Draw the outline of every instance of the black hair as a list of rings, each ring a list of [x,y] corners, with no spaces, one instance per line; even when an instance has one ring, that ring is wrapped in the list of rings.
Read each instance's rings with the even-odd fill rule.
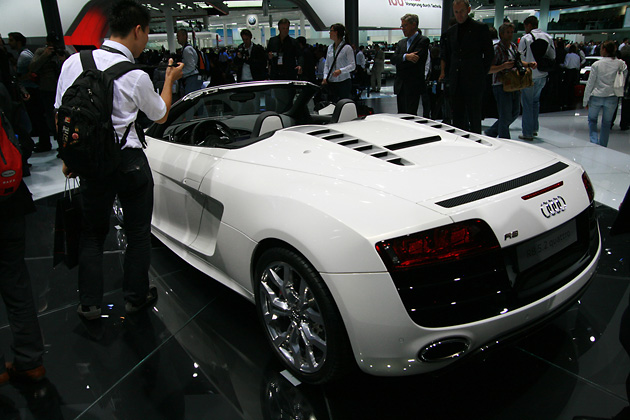
[[[26,37],[22,34],[18,32],[12,32],[8,33],[8,38],[12,38],[16,41],[22,44],[22,45],[26,45]]]
[[[144,29],[149,25],[150,19],[150,12],[144,7],[131,0],[123,0],[113,5],[110,11],[108,22],[112,35],[123,37],[127,36],[138,24]]]
[[[242,29],[240,33],[242,39],[243,35],[249,36],[251,38],[253,37],[252,32],[248,29]]]
[[[533,29],[537,29],[539,24],[538,18],[535,17],[537,16],[530,16],[526,18],[523,23],[525,25],[531,25]]]

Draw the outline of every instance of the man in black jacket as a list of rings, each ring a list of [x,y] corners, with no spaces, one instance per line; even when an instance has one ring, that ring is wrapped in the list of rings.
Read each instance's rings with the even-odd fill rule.
[[[468,0],[454,0],[453,5],[454,14],[457,23],[449,28],[443,36],[441,46],[441,69],[440,80],[445,80],[448,71],[453,114],[453,125],[464,130],[481,133],[482,101],[485,79],[491,65],[494,55],[493,46],[488,26],[469,17],[471,8]]]
[[[419,21],[418,16],[414,14],[406,14],[401,19],[401,28],[406,38],[398,42],[395,53],[390,60],[396,65],[396,77],[394,85],[394,92],[397,96],[398,113],[417,114],[420,98],[422,94],[426,91],[425,70],[426,62],[428,55],[429,39],[421,34],[418,29]]]
[[[303,60],[300,49],[295,39],[289,36],[290,21],[283,17],[278,23],[278,30],[279,34],[269,39],[267,46],[268,57],[270,64],[270,80],[296,80],[298,75],[302,73]]]
[[[260,45],[252,42],[252,35],[251,31],[247,29],[243,29],[240,33],[243,43],[239,45],[234,63],[237,68],[237,82],[257,80],[265,80],[267,75],[267,59],[264,48]]]

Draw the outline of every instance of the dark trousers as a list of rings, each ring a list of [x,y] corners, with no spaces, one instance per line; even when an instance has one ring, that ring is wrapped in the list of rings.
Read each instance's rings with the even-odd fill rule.
[[[40,90],[37,88],[27,88],[30,95],[30,99],[24,103],[32,124],[32,129],[31,136],[36,136],[39,138],[39,142],[43,145],[51,145],[48,125],[46,122],[45,111]]]
[[[475,96],[452,95],[451,101],[453,116],[453,125],[458,128],[475,133],[481,134],[482,106],[482,94]]]
[[[14,353],[13,363],[17,370],[25,370],[32,369],[41,365],[44,348],[40,327],[35,309],[30,279],[24,258],[25,254],[25,218],[23,214],[16,217],[0,218],[0,293],[7,309],[9,322],[13,338],[13,343],[11,347]],[[4,370],[4,355],[0,355],[0,370]]]
[[[622,99],[621,102],[621,113],[620,128],[625,129],[626,129],[630,128],[630,99]]]
[[[109,230],[113,202],[117,194],[124,213],[124,225],[128,243],[124,260],[123,292],[125,300],[137,305],[145,301],[149,285],[148,273],[150,262],[151,240],[150,227],[153,205],[153,180],[149,165],[142,149],[123,149],[121,170],[108,179],[81,179],[81,189],[83,204],[83,220],[79,260],[79,284],[80,304],[89,306],[102,304],[103,292],[103,249],[105,238]]]
[[[328,82],[328,84],[332,98],[332,102],[336,102],[342,99],[352,99],[352,79],[347,79],[340,82]]]
[[[403,87],[403,92],[397,94],[397,105],[398,113],[404,113],[408,114],[417,115],[419,105],[421,96],[421,92],[407,89],[406,92]]]

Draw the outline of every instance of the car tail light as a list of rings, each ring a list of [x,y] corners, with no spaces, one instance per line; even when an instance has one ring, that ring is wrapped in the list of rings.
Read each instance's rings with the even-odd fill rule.
[[[589,202],[593,202],[594,200],[595,194],[594,189],[590,180],[590,179],[585,171],[582,175],[582,177],[583,183],[589,198]]]
[[[487,223],[479,219],[475,219],[436,228],[414,234],[380,242],[376,244],[377,251],[390,271],[397,271],[434,263],[457,260],[477,254],[499,248],[499,244],[496,237]]]

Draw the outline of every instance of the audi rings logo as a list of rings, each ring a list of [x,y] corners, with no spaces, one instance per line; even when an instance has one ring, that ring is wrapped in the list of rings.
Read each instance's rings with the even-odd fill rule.
[[[540,207],[542,213],[544,217],[549,218],[564,211],[567,207],[565,199],[561,195],[553,198],[542,203]]]

